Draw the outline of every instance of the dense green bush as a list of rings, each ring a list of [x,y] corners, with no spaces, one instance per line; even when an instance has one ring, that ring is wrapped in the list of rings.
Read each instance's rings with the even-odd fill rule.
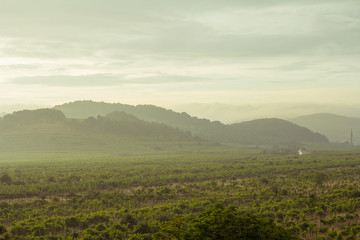
[[[187,218],[178,218],[163,225],[160,232],[155,234],[155,239],[173,239],[196,240],[200,240],[204,239],[211,240],[251,240],[255,239],[260,240],[285,240],[300,239],[290,234],[290,232],[276,225],[272,219],[263,219],[248,213],[240,213],[235,206],[230,206],[226,208],[219,204],[215,205],[211,206],[203,213]]]

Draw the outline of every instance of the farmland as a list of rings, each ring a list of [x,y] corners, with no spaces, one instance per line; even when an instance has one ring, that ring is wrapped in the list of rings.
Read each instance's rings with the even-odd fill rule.
[[[16,239],[166,239],[166,226],[175,222],[181,217],[184,221],[200,214],[217,204],[224,207],[235,206],[237,212],[252,214],[260,219],[270,219],[275,224],[285,229],[293,235],[303,239],[359,239],[360,229],[358,225],[360,210],[360,151],[355,149],[339,150],[315,150],[305,155],[299,156],[294,152],[281,152],[268,149],[237,147],[219,147],[196,152],[186,152],[115,156],[87,155],[64,158],[48,157],[44,156],[40,159],[32,158],[14,157],[8,161],[2,156],[0,171],[0,223],[7,232],[2,235]]]

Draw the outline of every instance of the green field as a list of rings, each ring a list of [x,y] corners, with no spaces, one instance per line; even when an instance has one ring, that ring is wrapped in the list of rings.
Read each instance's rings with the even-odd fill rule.
[[[312,151],[306,155],[299,156],[294,153],[284,153],[256,148],[221,147],[197,152],[167,154],[169,153],[120,156],[88,155],[58,158],[49,154],[35,160],[36,154],[29,159],[24,158],[21,154],[6,161],[6,155],[1,156],[0,175],[0,224],[6,227],[8,233],[2,235],[17,239],[72,239],[76,236],[80,239],[159,239],[169,226],[180,219],[188,221],[215,204],[224,206],[235,205],[237,212],[253,214],[261,219],[272,219],[273,223],[288,230],[292,234],[304,239],[360,239],[359,215],[360,211],[360,151],[355,149],[351,150],[335,151],[326,150]]]

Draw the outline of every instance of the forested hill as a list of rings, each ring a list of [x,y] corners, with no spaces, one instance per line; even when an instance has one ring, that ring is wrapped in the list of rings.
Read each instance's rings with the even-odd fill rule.
[[[64,122],[66,119],[65,115],[60,111],[59,110],[47,109],[38,109],[36,110],[28,110],[18,111],[11,114],[7,114],[3,116],[1,123],[6,126],[11,127],[24,126],[32,124],[52,123],[59,122]]]
[[[266,119],[258,120],[236,124],[226,125],[218,121],[211,121],[207,119],[201,119],[191,116],[186,113],[178,113],[174,111],[151,105],[140,105],[134,106],[116,103],[112,104],[108,103],[88,101],[78,101],[54,107],[60,110],[68,117],[75,118],[86,118],[90,116],[105,115],[115,111],[123,111],[145,121],[161,123],[174,127],[186,132],[191,132],[194,136],[198,136],[205,139],[218,142],[226,142],[246,144],[257,144],[272,145],[280,143],[328,143],[326,137],[312,132],[307,129],[283,120],[277,119]]]
[[[186,133],[163,124],[147,122],[141,120],[122,112],[114,112],[107,117],[103,116],[91,117],[79,120],[69,119],[60,111],[55,109],[41,109],[32,111],[27,110],[16,112],[6,115],[0,119],[0,151],[62,151],[66,152],[71,151],[97,150],[102,151],[116,151],[128,153],[132,151],[138,152],[152,150],[161,150],[173,145],[177,147],[180,145],[194,145],[203,143],[208,144],[198,138],[192,137],[190,133]]]
[[[233,131],[230,131],[238,135],[242,134],[242,139],[247,142],[255,144],[284,143],[297,143],[301,142],[316,143],[327,143],[328,141],[326,137],[318,133],[315,133],[308,129],[304,127],[299,126],[293,123],[281,119],[272,118],[268,119],[259,119],[230,125],[229,128]]]
[[[313,131],[318,132],[327,136],[330,140],[330,141],[343,143],[344,142],[350,142],[350,136],[351,128],[353,131],[353,138],[354,144],[360,144],[360,118],[355,118],[343,116],[327,113],[320,113],[318,114],[308,115],[295,118],[295,119],[290,120],[299,125],[310,129]]]
[[[56,106],[54,108],[62,111],[67,117],[74,118],[87,118],[91,116],[106,115],[115,111],[124,112],[145,121],[152,122],[162,123],[172,127],[174,127],[186,132],[190,131],[193,135],[203,137],[203,138],[215,141],[227,141],[226,132],[226,125],[219,122],[212,122],[206,119],[201,119],[191,116],[186,113],[179,113],[163,108],[152,105],[139,105],[135,106],[116,103],[108,103],[88,101],[77,101],[62,105]]]

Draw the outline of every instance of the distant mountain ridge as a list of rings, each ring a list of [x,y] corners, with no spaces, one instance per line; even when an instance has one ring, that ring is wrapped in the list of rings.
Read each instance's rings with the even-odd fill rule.
[[[328,143],[327,138],[323,135],[314,133],[307,129],[281,119],[263,119],[228,125],[226,125],[218,121],[211,121],[207,119],[201,119],[191,116],[186,113],[178,113],[174,111],[151,105],[139,105],[135,106],[117,103],[110,103],[87,101],[77,101],[53,107],[63,112],[67,117],[74,118],[86,118],[91,116],[106,115],[116,111],[121,111],[134,116],[144,121],[162,123],[181,130],[211,141],[247,144],[259,144],[270,145],[289,142],[294,143]]]
[[[320,113],[316,114],[308,115],[298,117],[290,120],[292,122],[301,126],[303,126],[311,130],[322,134],[327,136],[331,142],[336,142],[342,143],[345,142],[350,142],[350,133],[352,128],[353,134],[353,138],[354,144],[360,145],[360,118],[347,117],[329,113]]]

